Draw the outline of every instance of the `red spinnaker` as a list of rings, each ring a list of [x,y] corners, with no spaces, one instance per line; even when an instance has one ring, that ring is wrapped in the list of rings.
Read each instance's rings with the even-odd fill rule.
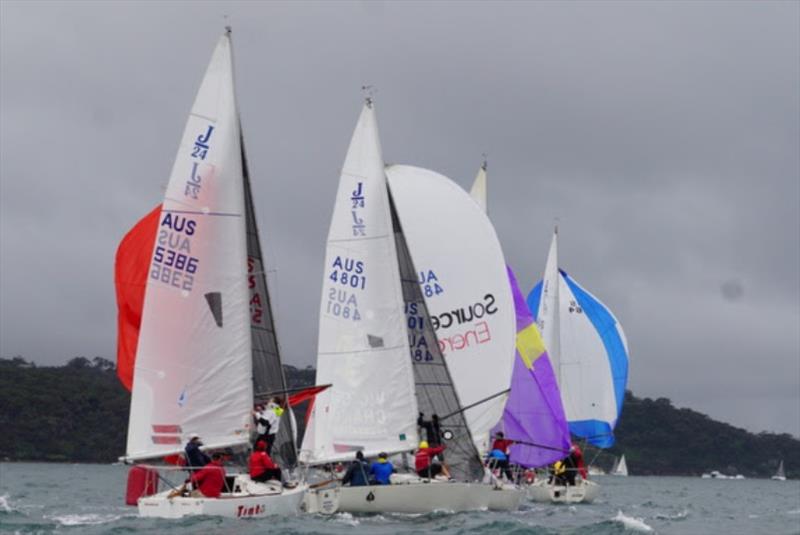
[[[158,205],[132,228],[121,241],[116,254],[115,263],[115,282],[118,312],[117,374],[123,385],[130,391],[132,387],[134,366],[142,315],[149,264],[155,242],[160,215],[161,205]]]

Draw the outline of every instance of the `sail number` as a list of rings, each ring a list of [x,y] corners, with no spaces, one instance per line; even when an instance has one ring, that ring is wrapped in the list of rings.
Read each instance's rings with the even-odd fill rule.
[[[192,289],[194,277],[192,276],[197,270],[198,259],[181,253],[177,253],[173,250],[165,248],[161,246],[157,246],[154,253],[152,266],[151,267],[150,278],[170,285],[174,287],[189,291]]]
[[[337,282],[342,285],[356,288],[365,289],[365,277],[355,274],[349,274],[343,271],[341,273],[335,270],[330,273],[329,279],[336,283]]]

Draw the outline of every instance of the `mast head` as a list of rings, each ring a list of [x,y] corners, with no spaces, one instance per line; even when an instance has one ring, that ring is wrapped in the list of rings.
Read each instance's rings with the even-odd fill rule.
[[[361,88],[364,95],[366,105],[370,108],[374,107],[373,106],[373,99],[374,95],[378,91],[371,85],[363,85]]]
[[[487,160],[488,154],[486,153],[482,153],[482,156],[483,160],[481,165],[481,169],[485,171],[486,171],[488,167],[488,163]]]

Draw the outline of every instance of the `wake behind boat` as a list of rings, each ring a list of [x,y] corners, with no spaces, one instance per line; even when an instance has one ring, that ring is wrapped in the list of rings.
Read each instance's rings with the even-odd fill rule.
[[[230,29],[218,41],[191,111],[167,187],[164,203],[139,222],[124,238],[117,253],[115,278],[119,311],[118,372],[123,384],[132,391],[125,462],[136,463],[179,457],[185,444],[197,434],[205,441],[205,449],[243,455],[250,450],[254,401],[261,401],[268,392],[286,392],[257,229],[234,89]],[[199,485],[192,493],[169,480],[186,477],[182,470],[159,474],[157,465],[137,465],[130,470],[127,503],[138,506],[139,515],[172,518],[194,515],[246,517],[298,513],[307,486],[295,476],[294,424],[290,409],[284,412],[272,445],[274,459],[283,466],[286,486],[279,481],[253,481],[246,473],[224,476],[223,459],[218,455],[192,479]],[[159,481],[167,482],[168,488],[158,493]]]

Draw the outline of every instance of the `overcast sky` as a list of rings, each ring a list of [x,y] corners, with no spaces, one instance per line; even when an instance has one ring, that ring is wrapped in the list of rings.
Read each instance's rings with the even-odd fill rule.
[[[800,433],[800,2],[340,3],[3,2],[0,11],[0,357],[21,355],[40,364],[60,364],[75,356],[115,358],[116,325],[112,264],[117,244],[126,231],[161,199],[191,103],[227,14],[233,26],[238,94],[263,244],[267,251],[284,362],[302,367],[314,363],[324,247],[340,167],[361,106],[361,85],[374,84],[385,160],[434,168],[468,189],[485,152],[489,159],[489,211],[524,293],[542,276],[554,219],[559,221],[561,266],[612,309],[625,328],[631,351],[629,387],[639,396],[662,397],[749,430]]]

